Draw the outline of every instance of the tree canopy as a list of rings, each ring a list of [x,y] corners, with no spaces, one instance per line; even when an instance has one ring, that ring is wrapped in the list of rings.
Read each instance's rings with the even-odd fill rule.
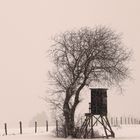
[[[56,91],[55,91],[57,98],[57,100],[52,100],[52,102],[62,106],[62,111],[66,122],[67,128],[70,128],[69,124],[73,121],[72,127],[74,127],[74,116],[75,110],[80,101],[79,97],[80,93],[84,86],[90,86],[91,83],[93,87],[95,83],[107,84],[108,86],[118,84],[124,80],[129,77],[129,68],[127,64],[130,59],[131,55],[131,51],[127,50],[124,46],[121,39],[121,35],[116,33],[116,32],[109,28],[104,26],[98,26],[94,28],[83,27],[78,30],[67,31],[54,37],[54,44],[51,49],[51,56],[55,67],[53,71],[50,72],[50,75],[54,82]]]

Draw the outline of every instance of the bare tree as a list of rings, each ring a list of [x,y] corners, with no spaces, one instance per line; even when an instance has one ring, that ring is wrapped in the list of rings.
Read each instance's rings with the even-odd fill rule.
[[[83,27],[78,30],[67,31],[54,37],[54,44],[51,50],[51,57],[54,65],[54,69],[50,72],[50,76],[52,79],[55,85],[53,93],[53,98],[51,98],[51,102],[56,106],[62,110],[65,121],[65,124],[67,132],[67,136],[74,134],[75,124],[74,116],[76,108],[80,101],[80,95],[81,91],[85,86],[89,86],[90,84],[99,83],[110,85],[118,84],[124,80],[129,76],[129,71],[127,63],[131,55],[131,51],[126,50],[123,45],[121,40],[121,36],[114,31],[109,28],[103,26],[98,26],[94,28]]]

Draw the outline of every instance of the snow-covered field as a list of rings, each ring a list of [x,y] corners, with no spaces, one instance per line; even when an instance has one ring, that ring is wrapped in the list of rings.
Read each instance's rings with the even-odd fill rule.
[[[45,128],[40,128],[38,129],[38,133],[35,134],[33,130],[34,129],[28,128],[29,129],[24,129],[23,133],[21,136],[19,133],[16,129],[11,129],[10,131],[9,129],[9,134],[7,136],[3,135],[0,136],[0,140],[56,140],[56,139],[60,140],[62,138],[57,138],[53,135],[52,130],[53,132],[54,127],[49,127],[49,132],[45,132]],[[122,125],[124,126],[114,127],[113,128],[114,131],[116,136],[115,138],[110,138],[110,140],[140,140],[140,125]],[[16,130],[16,132],[15,134],[15,130]],[[69,139],[68,137],[67,139]]]

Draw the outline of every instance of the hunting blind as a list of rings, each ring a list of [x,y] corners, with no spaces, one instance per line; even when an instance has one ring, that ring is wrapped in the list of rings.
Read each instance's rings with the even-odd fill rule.
[[[89,113],[85,113],[85,120],[82,125],[80,129],[76,132],[76,137],[81,138],[99,138],[104,137],[108,138],[111,137],[115,137],[115,135],[112,129],[108,119],[107,116],[107,89],[103,88],[91,88],[91,102],[89,104]],[[95,127],[96,129],[97,124],[100,124],[103,128],[105,135],[103,136],[102,134],[102,136],[95,134],[94,129]]]

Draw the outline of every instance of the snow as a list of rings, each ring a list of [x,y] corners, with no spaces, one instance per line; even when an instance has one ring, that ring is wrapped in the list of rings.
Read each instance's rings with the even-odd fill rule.
[[[134,140],[132,139],[139,140],[140,140],[140,125],[124,125],[120,127],[114,129],[116,136],[116,138],[123,139],[127,139]]]
[[[9,132],[7,136],[3,135],[0,136],[0,140],[47,140],[45,139],[50,140],[54,140],[58,139],[59,140],[63,140],[63,138],[56,138],[53,133],[53,129],[54,131],[55,127],[49,127],[49,131],[47,132],[45,132],[45,128],[41,127],[43,128],[38,128],[38,133],[35,134],[33,130],[33,128],[29,128],[23,129],[23,133],[22,135],[20,134],[19,133],[17,129],[12,129],[7,132]],[[112,127],[113,131],[114,129],[115,134],[115,138],[110,138],[110,140],[140,140],[140,125],[121,125],[123,126]],[[101,139],[93,139],[96,140],[103,140]],[[67,140],[68,140],[72,138],[67,138]],[[2,130],[1,131],[2,133]]]

